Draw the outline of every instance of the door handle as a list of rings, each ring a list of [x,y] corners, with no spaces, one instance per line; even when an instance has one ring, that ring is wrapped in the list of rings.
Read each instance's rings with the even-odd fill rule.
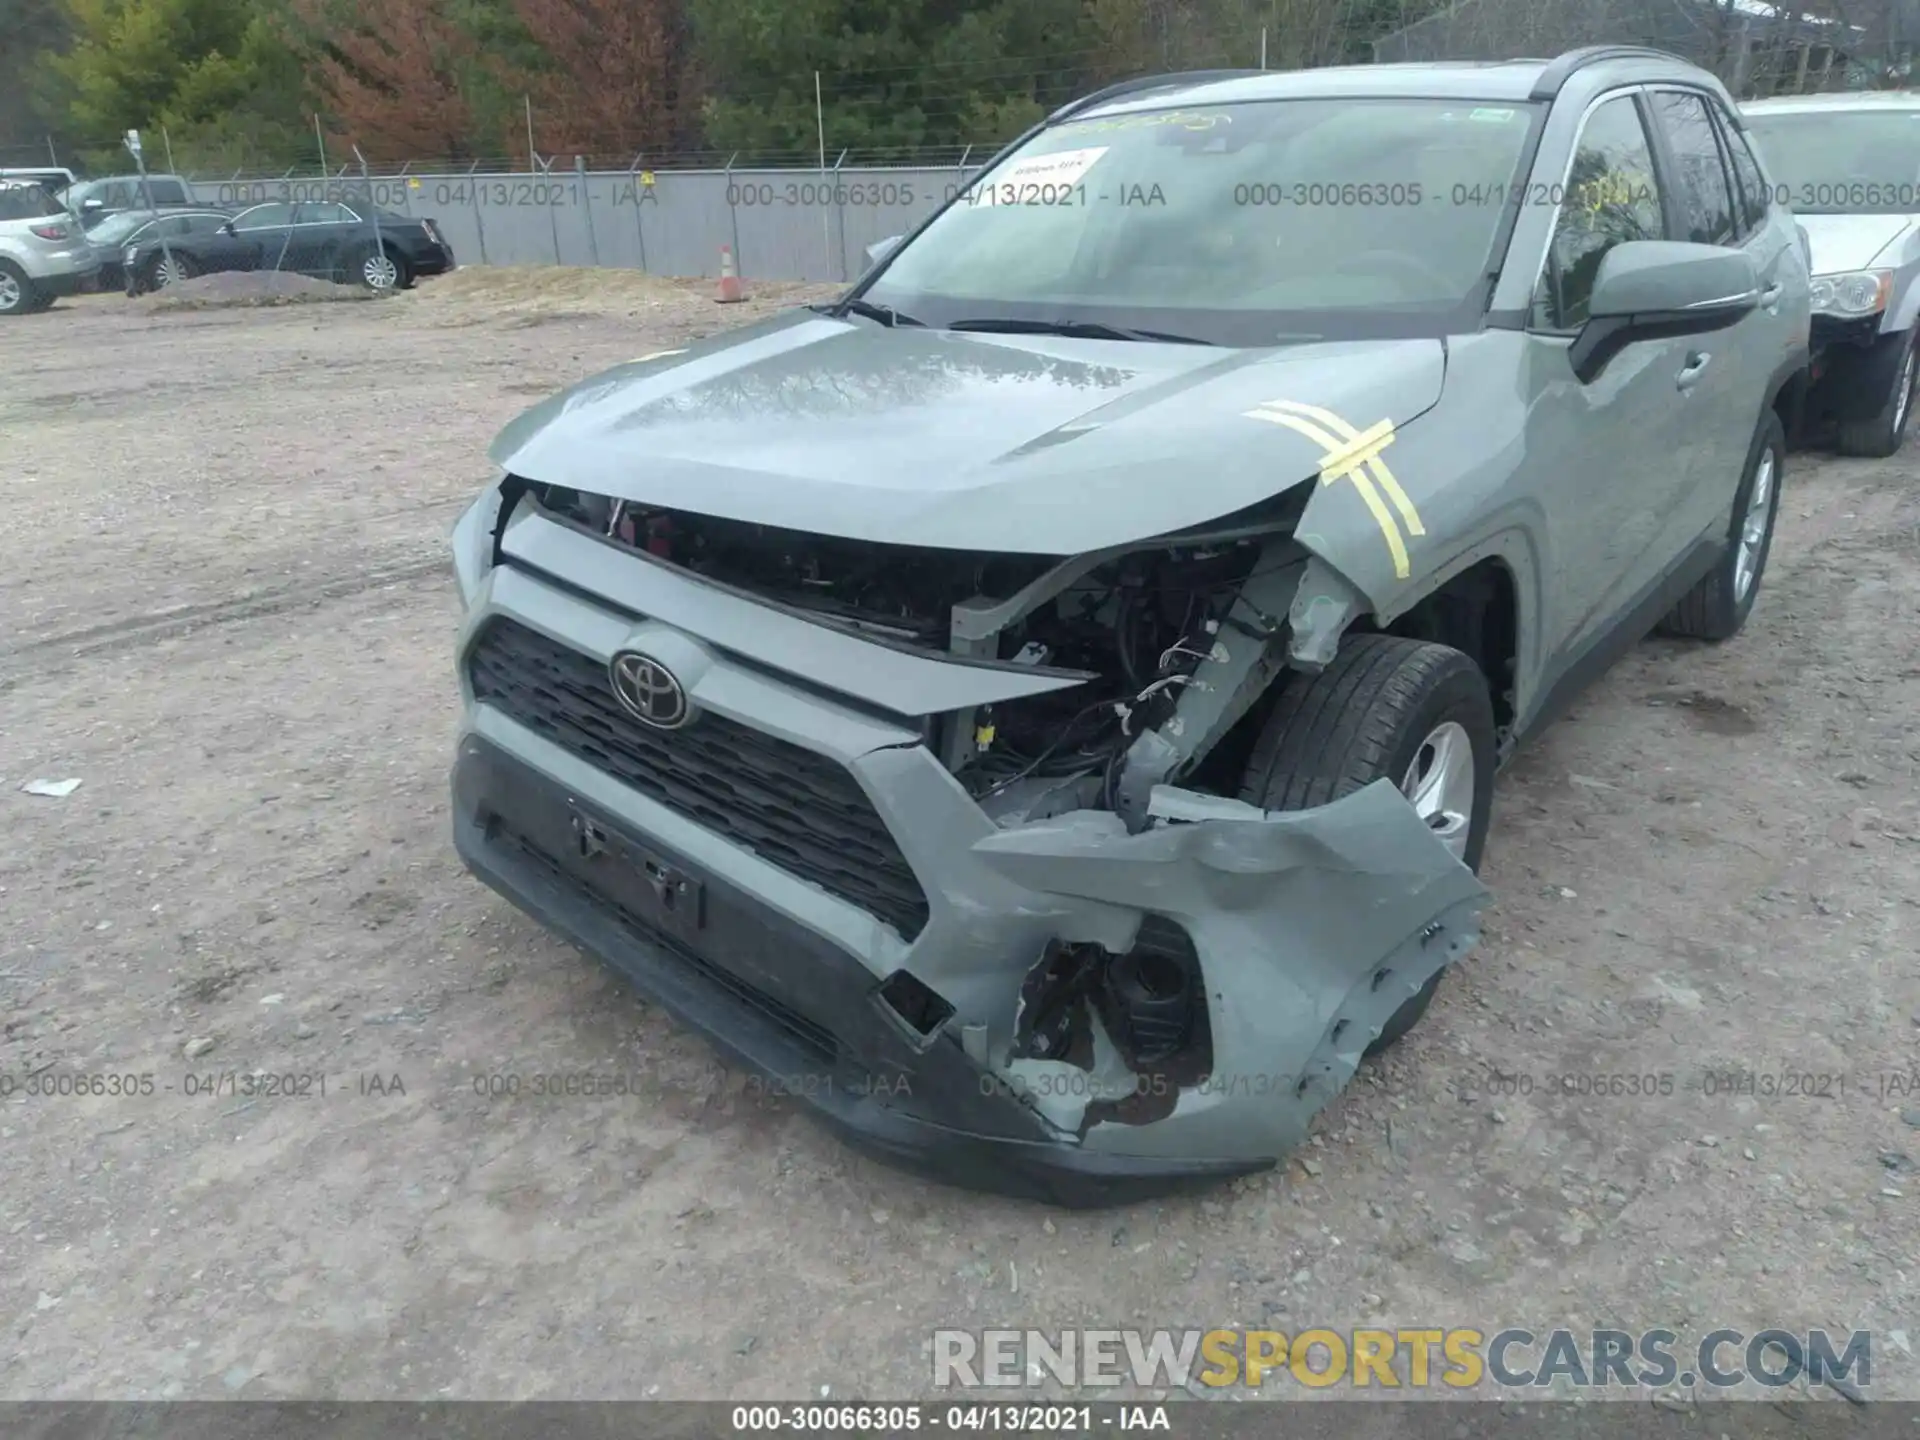
[[[1676,380],[1677,388],[1683,391],[1689,390],[1698,382],[1712,358],[1708,352],[1692,352],[1687,358],[1686,364],[1678,373]]]
[[[1763,290],[1760,296],[1760,306],[1771,311],[1776,308],[1783,291],[1783,285],[1777,282]]]

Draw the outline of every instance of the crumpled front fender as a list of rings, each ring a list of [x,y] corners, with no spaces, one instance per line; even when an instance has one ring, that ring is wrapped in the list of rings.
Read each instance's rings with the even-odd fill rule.
[[[986,836],[972,847],[983,863],[1024,887],[1169,917],[1186,928],[1198,954],[1209,1012],[1214,1063],[1208,1079],[1181,1091],[1171,1113],[1144,1125],[1101,1119],[1085,1129],[1082,1145],[1116,1153],[1187,1158],[1278,1157],[1303,1140],[1311,1118],[1349,1082],[1365,1050],[1398,1007],[1478,939],[1477,919],[1491,895],[1384,779],[1325,806],[1280,813],[1165,786],[1154,788],[1151,811],[1165,822],[1134,835],[1109,811],[1080,811]],[[1084,1085],[1077,1104],[1052,1104],[1048,1119],[1070,1127],[1094,1096]],[[1126,1086],[1110,1046],[1102,1046],[1094,1078]],[[1021,1079],[1020,1067],[1048,1067],[1056,1062],[1017,1061],[1007,1071]]]

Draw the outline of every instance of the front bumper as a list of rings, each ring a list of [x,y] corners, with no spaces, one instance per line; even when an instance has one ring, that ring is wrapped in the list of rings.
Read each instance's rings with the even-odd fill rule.
[[[454,542],[467,614],[460,653],[466,716],[454,774],[456,846],[473,872],[544,923],[621,970],[645,993],[748,1067],[775,1078],[866,1151],[948,1182],[1077,1206],[1119,1203],[1264,1169],[1302,1140],[1312,1116],[1348,1082],[1366,1047],[1401,1003],[1472,944],[1486,892],[1385,781],[1322,808],[1284,814],[1168,791],[1192,818],[1133,834],[1102,810],[998,830],[903,720],[890,719],[875,701],[986,681],[931,657],[904,657],[716,593],[539,514],[514,516],[501,540],[509,562],[489,569],[474,563],[491,518],[482,501],[462,521]],[[764,768],[746,786],[676,775],[669,786],[625,783],[602,709],[579,728],[515,710],[492,681],[478,699],[470,663],[500,624],[536,633],[585,659],[543,694],[599,685],[612,654],[633,647],[661,659],[682,681],[696,710],[845,770],[925,893],[923,923],[886,923],[861,902],[858,882],[802,878],[780,850],[694,814],[765,786]],[[1127,1112],[1133,1078],[1109,1043],[1088,1068],[1012,1056],[1023,982],[1056,942],[1130,950],[1147,916],[1170,920],[1189,935],[1204,979],[1212,1062],[1206,1079]],[[952,1008],[927,1034],[890,1004],[884,990],[903,971]],[[674,911],[665,896],[684,881],[698,909]],[[829,829],[844,818],[845,797],[817,813]],[[700,745],[697,717],[674,744]],[[810,681],[791,674],[804,646]]]
[[[727,966],[708,961],[644,920],[654,906],[643,864],[670,865],[676,874],[696,874],[685,858],[622,835],[610,813],[571,793],[493,744],[470,734],[461,743],[453,777],[456,849],[472,873],[548,928],[621,973],[642,995],[709,1040],[729,1060],[804,1103],[848,1143],[880,1160],[945,1183],[1077,1208],[1118,1204],[1215,1183],[1263,1168],[1258,1160],[1195,1161],[1110,1155],[1063,1145],[955,1045],[915,1046],[874,1001],[874,977],[847,953],[798,929],[757,897],[700,871],[707,929],[727,938]],[[808,1011],[828,1018],[832,1031],[741,976],[747,970],[785,990],[808,992]],[[609,838],[609,849],[588,859],[579,853],[574,817],[591,817]]]

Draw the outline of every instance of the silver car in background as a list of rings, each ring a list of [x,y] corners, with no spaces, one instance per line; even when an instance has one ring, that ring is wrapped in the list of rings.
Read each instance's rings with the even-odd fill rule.
[[[0,182],[0,317],[11,317],[43,309],[57,297],[91,289],[100,266],[76,219],[63,208],[43,184]]]
[[[1808,420],[1831,428],[1842,454],[1888,456],[1901,447],[1910,426],[1917,373],[1916,322],[1920,317],[1920,94],[1900,92],[1812,95],[1750,102],[1741,107],[1779,201],[1791,207],[1810,242],[1813,275],[1813,385],[1809,395]]]

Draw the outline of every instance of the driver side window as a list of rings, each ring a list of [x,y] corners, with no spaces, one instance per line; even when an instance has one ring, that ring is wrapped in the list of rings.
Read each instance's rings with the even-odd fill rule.
[[[1650,146],[1635,101],[1627,95],[1604,102],[1590,114],[1578,142],[1534,305],[1533,324],[1539,328],[1564,331],[1578,328],[1587,320],[1594,281],[1606,252],[1623,241],[1664,238],[1663,208]]]

